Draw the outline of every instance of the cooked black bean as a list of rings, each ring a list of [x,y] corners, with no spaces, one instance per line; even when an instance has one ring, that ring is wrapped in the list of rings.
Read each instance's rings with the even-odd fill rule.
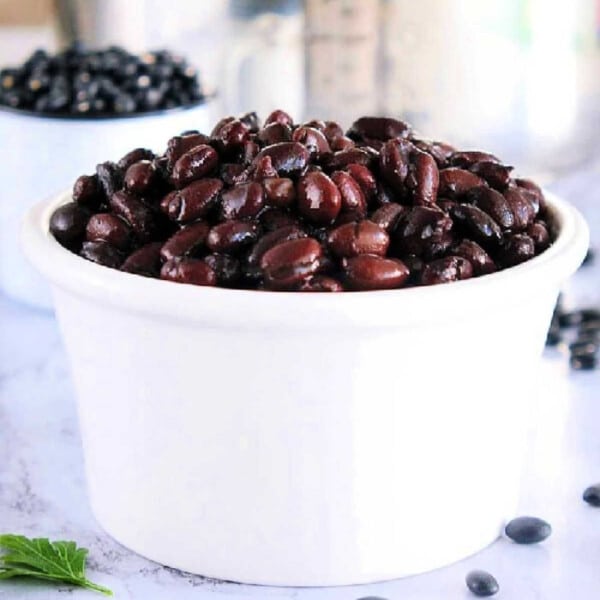
[[[600,484],[596,484],[588,487],[584,490],[583,495],[583,500],[593,507],[600,507]]]
[[[85,235],[87,223],[90,217],[89,211],[83,207],[73,203],[68,203],[57,208],[53,213],[50,219],[49,227],[50,231],[57,241],[66,247],[71,247],[81,241]]]
[[[79,177],[73,189],[74,208],[84,226],[64,224],[63,242],[76,253],[87,236],[87,242],[103,242],[122,255],[124,271],[159,277],[160,261],[170,264],[161,277],[245,289],[307,291],[371,290],[437,284],[485,275],[523,262],[544,251],[553,242],[555,227],[539,187],[531,182],[511,177],[511,168],[486,152],[457,150],[447,144],[415,138],[406,123],[385,117],[358,118],[346,136],[337,122],[316,119],[296,126],[288,113],[274,110],[262,127],[255,113],[220,119],[208,136],[191,129],[171,138],[162,156],[138,147],[115,162],[102,162],[94,175]],[[600,336],[597,312],[578,316],[581,331],[570,349],[577,368],[586,368],[592,348]],[[144,71],[138,74],[140,91],[131,91],[132,103],[149,102],[138,94],[156,85]],[[559,343],[561,311],[557,309],[548,336],[548,344]],[[57,210],[51,227],[60,239],[61,211]],[[86,247],[89,254],[106,252],[105,248]]]
[[[302,238],[285,241],[277,244],[264,253],[260,261],[260,266],[263,271],[266,285],[269,289],[280,290],[292,289],[307,280],[318,271],[323,252],[321,246],[317,240],[310,238]]]
[[[204,286],[215,286],[217,282],[216,274],[210,266],[202,260],[191,258],[173,258],[165,263],[162,267],[160,273],[160,278],[176,282]]]
[[[108,243],[103,241],[87,241],[82,244],[80,255],[84,258],[100,265],[116,269],[120,267],[123,262],[123,255],[115,248]]]
[[[466,577],[466,584],[468,588],[475,596],[482,597],[487,597],[495,595],[499,590],[499,586],[497,580],[488,572],[480,570],[475,570],[468,573]]]
[[[209,175],[217,169],[219,158],[217,153],[211,146],[205,145],[200,145],[194,147],[186,152],[175,162],[171,176],[173,183],[177,189],[181,189],[193,181],[200,179]]]
[[[540,518],[528,516],[522,516],[512,520],[505,526],[505,533],[510,539],[519,544],[532,544],[542,542],[551,535],[552,531],[550,524]]]
[[[462,280],[472,277],[473,273],[473,268],[470,262],[461,256],[447,256],[436,260],[424,266],[421,273],[421,283],[424,285],[432,285]]]
[[[342,207],[342,197],[340,191],[333,181],[328,176],[321,172],[315,171],[308,174],[300,178],[297,189],[298,197],[297,201],[299,210],[302,215],[309,220],[316,223],[329,224],[334,222]]]
[[[160,256],[160,251],[162,246],[162,242],[152,242],[141,247],[130,254],[121,266],[121,270],[126,272],[149,277],[159,277],[161,263]]]
[[[131,242],[132,234],[130,226],[121,218],[110,213],[99,213],[91,216],[86,227],[86,241],[104,241],[110,244],[116,248],[123,251],[127,249]]]
[[[192,257],[197,256],[204,247],[210,227],[207,223],[201,222],[197,222],[181,228],[164,243],[160,251],[160,256],[163,261],[167,261],[177,257]]]
[[[407,281],[409,274],[409,270],[405,264],[400,260],[392,258],[384,258],[380,256],[362,254],[346,260],[344,266],[344,273],[346,282],[350,289],[359,290],[391,289],[400,287]]]

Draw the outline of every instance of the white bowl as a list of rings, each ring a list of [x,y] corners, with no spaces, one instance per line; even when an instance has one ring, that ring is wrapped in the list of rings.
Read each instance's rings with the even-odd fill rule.
[[[25,260],[18,247],[18,235],[20,223],[27,210],[35,203],[73,185],[76,178],[83,173],[92,173],[98,163],[121,156],[135,147],[141,146],[162,152],[171,136],[186,129],[207,130],[213,120],[211,101],[191,108],[150,113],[143,115],[89,119],[52,117],[0,108],[0,136],[5,146],[0,163],[0,179],[3,183],[3,191],[0,202],[0,289],[9,296],[35,306],[50,309],[52,299],[47,285]]]
[[[30,260],[50,280],[76,386],[91,505],[100,524],[122,544],[160,563],[210,577],[260,584],[313,586],[373,582],[430,570],[472,554],[493,541],[516,509],[532,382],[561,283],[578,267],[587,249],[588,229],[576,209],[548,194],[550,205],[560,232],[552,247],[531,261],[493,275],[445,285],[399,290],[332,294],[278,293],[195,287],[126,274],[90,263],[62,248],[48,233],[49,216],[68,194],[30,210],[24,226],[23,243]]]

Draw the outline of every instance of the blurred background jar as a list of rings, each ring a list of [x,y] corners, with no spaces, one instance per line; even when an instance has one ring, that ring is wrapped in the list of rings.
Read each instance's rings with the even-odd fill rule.
[[[410,120],[425,136],[446,139],[460,146],[487,148],[529,173],[550,178],[597,155],[600,127],[600,0],[325,0],[168,0],[22,0],[18,3],[0,0],[0,11],[35,4],[48,12],[48,25],[36,46],[48,40],[57,45],[77,37],[92,45],[121,44],[133,51],[164,46],[184,54],[199,67],[207,84],[219,91],[220,111],[227,114],[257,109],[263,115],[275,107],[284,107],[297,118],[331,117],[347,125],[359,114],[393,114]],[[0,51],[3,64],[26,56],[33,46],[23,48],[22,56],[8,55],[0,32]]]

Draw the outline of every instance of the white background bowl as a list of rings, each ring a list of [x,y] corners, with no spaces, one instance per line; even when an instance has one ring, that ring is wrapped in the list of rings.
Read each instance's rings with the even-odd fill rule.
[[[586,224],[575,209],[549,194],[550,207],[560,232],[552,247],[531,261],[495,274],[451,284],[401,290],[329,294],[276,293],[196,287],[125,274],[90,263],[61,248],[48,233],[49,214],[69,197],[65,194],[30,211],[22,233],[26,254],[50,281],[77,391],[91,505],[101,525],[122,544],[160,563],[208,576],[250,583],[311,586],[373,582],[429,570],[465,557],[492,542],[516,509],[530,403],[535,397],[535,373],[560,285],[579,265],[589,244]]]
[[[0,164],[0,180],[4,183],[0,201],[0,289],[13,298],[47,309],[52,308],[48,286],[24,259],[18,247],[18,238],[21,220],[29,208],[37,202],[73,185],[76,178],[83,173],[93,173],[97,163],[109,160],[117,160],[124,154],[135,147],[147,147],[158,152],[163,151],[169,138],[186,129],[198,129],[206,131],[214,120],[211,102],[191,108],[137,116],[91,119],[53,118],[0,109],[0,138],[3,144],[2,160]]]

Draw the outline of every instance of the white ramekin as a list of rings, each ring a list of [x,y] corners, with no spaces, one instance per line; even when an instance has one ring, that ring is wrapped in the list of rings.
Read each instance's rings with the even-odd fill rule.
[[[195,287],[125,274],[87,262],[60,247],[48,233],[49,215],[68,195],[31,209],[22,236],[29,260],[52,282],[56,309],[71,362],[77,394],[91,504],[100,524],[122,544],[160,563],[212,577],[259,584],[312,586],[373,582],[433,569],[474,553],[493,541],[516,508],[530,402],[536,393],[532,383],[560,285],[579,266],[588,245],[588,230],[578,211],[551,195],[547,196],[560,232],[551,249],[525,264],[481,278],[426,288],[338,294],[276,293]]]
[[[3,145],[0,173],[3,189],[0,199],[0,289],[9,296],[35,306],[51,309],[50,293],[47,285],[24,259],[18,247],[18,235],[20,223],[24,215],[32,205],[72,185],[79,175],[92,172],[98,162],[118,158],[135,147],[142,146],[161,152],[166,146],[167,140],[175,133],[188,129],[207,130],[213,120],[212,103],[208,102],[191,108],[151,113],[145,115],[90,119],[49,117],[4,109],[0,109],[0,135]]]

